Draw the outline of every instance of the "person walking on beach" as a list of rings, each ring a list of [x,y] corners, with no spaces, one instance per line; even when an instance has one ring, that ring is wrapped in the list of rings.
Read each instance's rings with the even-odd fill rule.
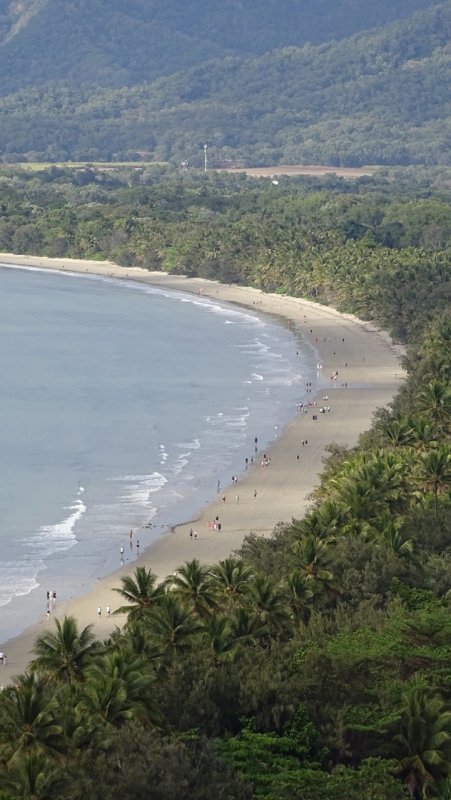
[[[235,498],[237,505],[239,502],[239,495],[237,494]]]
[[[255,488],[253,494],[254,498],[258,497],[257,496],[257,491]]]
[[[100,606],[98,606],[97,609],[97,615],[100,619],[102,612],[102,610]]]
[[[111,609],[109,605],[107,605],[106,610],[107,616],[109,617],[111,613]]]
[[[137,554],[139,554],[140,544],[139,540],[137,540],[136,545]]]

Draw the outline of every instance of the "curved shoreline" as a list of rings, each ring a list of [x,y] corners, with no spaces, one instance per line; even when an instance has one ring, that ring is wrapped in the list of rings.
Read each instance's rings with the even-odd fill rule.
[[[207,564],[225,557],[238,548],[247,534],[270,535],[278,522],[290,522],[292,517],[301,518],[309,504],[308,497],[318,483],[326,447],[331,443],[353,446],[361,433],[369,428],[374,411],[390,402],[403,379],[403,371],[400,365],[401,348],[392,344],[389,336],[367,322],[306,300],[261,292],[250,287],[230,286],[198,278],[188,278],[147,271],[139,268],[123,268],[109,262],[102,262],[0,254],[0,265],[33,267],[139,281],[165,289],[184,291],[243,306],[262,313],[281,316],[288,320],[315,349],[322,364],[320,395],[316,399],[319,407],[327,394],[331,413],[317,414],[317,421],[312,420],[313,408],[306,414],[293,412],[293,419],[283,430],[267,452],[271,466],[261,467],[261,452],[239,478],[238,484],[225,488],[225,503],[222,493],[200,510],[195,520],[182,522],[166,532],[138,557],[122,568],[99,580],[93,589],[58,606],[54,615],[74,614],[81,627],[93,623],[96,635],[103,637],[122,620],[118,617],[97,616],[97,607],[117,607],[118,597],[112,588],[119,585],[121,575],[132,572],[138,563],[152,569],[159,578],[164,578],[186,560],[196,557]],[[0,684],[8,682],[13,676],[26,668],[35,638],[50,626],[45,616],[17,637],[0,644],[0,648],[8,654],[8,665],[0,668]],[[207,524],[217,516],[221,519],[221,532],[215,531]],[[189,537],[190,527],[197,531],[196,539]],[[330,380],[336,371],[339,378]]]

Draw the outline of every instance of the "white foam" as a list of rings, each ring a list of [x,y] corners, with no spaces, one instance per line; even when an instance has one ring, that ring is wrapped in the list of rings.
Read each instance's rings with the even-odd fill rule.
[[[24,563],[20,562],[3,562],[0,571],[0,606],[6,605],[16,597],[23,596],[28,594],[39,586],[36,576],[39,570],[43,565],[39,559],[32,568],[33,575],[28,574],[24,576]],[[30,572],[30,563],[26,561],[27,572]]]
[[[169,458],[169,454],[166,450],[164,445],[160,445],[159,447],[160,451],[160,465],[164,465],[168,459]]]
[[[128,484],[119,499],[129,505],[140,505],[147,508],[151,502],[151,495],[160,490],[167,482],[167,478],[159,472],[153,472],[153,473],[141,475],[128,475],[113,479]]]
[[[37,546],[40,551],[43,551],[43,555],[49,555],[54,552],[67,549],[75,543],[76,539],[74,529],[76,524],[86,511],[86,506],[80,497],[70,506],[65,508],[72,512],[64,519],[60,522],[52,525],[45,525],[40,528],[35,535],[24,540],[25,543],[33,547]]]
[[[193,440],[188,442],[182,442],[176,443],[176,447],[185,449],[196,450],[200,448],[201,447],[201,443],[199,438],[197,438]]]
[[[26,548],[26,554],[20,559],[13,562],[3,562],[0,567],[0,606],[5,605],[18,596],[27,595],[40,585],[37,579],[38,573],[45,567],[45,558],[59,552],[70,549],[76,542],[76,537],[74,531],[75,526],[87,510],[82,500],[78,497],[73,504],[64,510],[72,512],[61,521],[55,524],[41,526],[35,534],[23,540],[23,544]]]

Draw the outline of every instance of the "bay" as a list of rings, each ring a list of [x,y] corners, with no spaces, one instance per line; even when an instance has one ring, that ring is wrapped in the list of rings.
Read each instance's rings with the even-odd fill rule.
[[[46,589],[55,590],[61,600],[88,589],[96,579],[117,569],[119,548],[126,544],[129,529],[152,525],[139,532],[142,546],[148,545],[169,526],[187,519],[212,498],[219,485],[225,487],[253,455],[255,436],[264,448],[295,412],[296,403],[303,399],[305,383],[315,377],[315,355],[285,323],[235,306],[226,306],[198,296],[162,290],[140,284],[97,277],[0,267],[0,449],[0,641],[14,635],[43,613]]]

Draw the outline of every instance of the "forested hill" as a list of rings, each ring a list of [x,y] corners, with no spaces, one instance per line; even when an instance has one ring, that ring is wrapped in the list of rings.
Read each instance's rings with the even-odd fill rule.
[[[26,90],[0,99],[0,146],[5,159],[84,160],[145,157],[201,165],[204,143],[208,143],[211,166],[240,159],[250,164],[293,163],[322,163],[347,166],[367,164],[450,164],[449,138],[451,131],[450,64],[451,2],[446,2],[372,32],[355,34],[344,41],[277,49],[259,56],[219,58],[149,83],[120,89],[65,86]]]
[[[1,94],[54,81],[104,87],[117,87],[136,84],[178,71],[213,58],[229,55],[249,56],[292,45],[299,46],[306,42],[319,43],[343,38],[366,29],[379,27],[432,5],[434,0],[380,0],[376,3],[360,0],[270,0],[159,0],[41,0],[0,0],[0,54]]]

